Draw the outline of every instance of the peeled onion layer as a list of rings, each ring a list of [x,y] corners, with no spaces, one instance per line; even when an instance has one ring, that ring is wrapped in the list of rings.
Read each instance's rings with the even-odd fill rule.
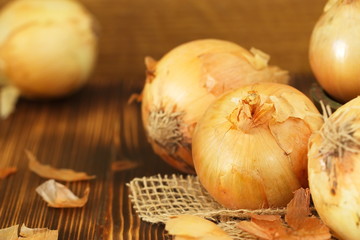
[[[358,42],[360,38],[360,0],[330,0],[326,6],[324,12],[319,19],[314,27],[311,37],[309,48],[309,58],[311,68],[317,80],[321,86],[331,97],[340,102],[344,103],[360,95],[360,68],[358,67],[360,62],[360,46]]]
[[[360,233],[360,143],[360,96],[339,107],[333,114],[325,115],[325,122],[322,128],[310,138],[309,144],[308,163],[309,185],[315,207],[320,217],[326,225],[330,227],[340,239],[355,240],[359,239]]]
[[[204,115],[199,121],[193,136],[193,158],[196,172],[201,183],[214,199],[226,207],[233,209],[254,209],[272,207],[284,207],[291,200],[294,191],[301,187],[307,187],[307,143],[311,133],[320,128],[322,121],[320,114],[314,105],[304,94],[292,87],[284,84],[270,83],[258,83],[240,88],[230,92],[217,99],[207,110]]]
[[[80,3],[70,0],[49,0],[45,1],[33,0],[16,0],[4,6],[0,13],[0,72],[1,78],[6,80],[6,83],[19,89],[22,96],[30,98],[48,98],[61,97],[75,92],[86,83],[95,63],[97,48],[97,37],[94,31],[94,18]]]
[[[253,49],[249,51],[232,42],[213,39],[203,39],[186,43],[176,47],[169,52],[158,61],[148,57],[146,58],[147,78],[142,94],[142,116],[144,128],[155,153],[172,166],[184,172],[194,173],[191,149],[192,135],[197,122],[207,108],[217,97],[230,90],[245,85],[261,81],[288,83],[289,77],[287,72],[275,66],[268,66],[269,56],[259,50]]]

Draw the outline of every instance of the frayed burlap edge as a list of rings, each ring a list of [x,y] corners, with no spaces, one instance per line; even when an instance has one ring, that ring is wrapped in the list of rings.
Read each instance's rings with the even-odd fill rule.
[[[197,177],[190,175],[185,176],[179,175],[156,175],[149,177],[135,178],[127,184],[130,190],[130,199],[136,212],[142,220],[152,223],[166,223],[168,219],[172,216],[187,214],[199,216],[217,222],[219,226],[235,239],[239,240],[246,239],[256,239],[255,237],[242,231],[236,227],[236,220],[243,219],[248,219],[250,214],[266,214],[270,215],[274,214],[283,215],[287,212],[285,208],[272,209],[246,210],[248,209],[231,210],[224,208],[213,199],[201,185]]]

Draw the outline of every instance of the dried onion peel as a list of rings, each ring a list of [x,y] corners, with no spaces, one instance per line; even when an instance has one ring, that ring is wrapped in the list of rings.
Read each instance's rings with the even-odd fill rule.
[[[360,96],[339,107],[332,115],[329,110],[325,116],[325,122],[320,131],[312,135],[309,142],[308,165],[309,184],[314,204],[319,215],[326,225],[328,226],[342,239],[352,240],[359,239],[360,233],[360,180],[359,176],[360,172]]]
[[[309,205],[310,201],[310,194],[309,189],[304,189],[295,190],[294,197],[287,206],[287,211],[285,216],[286,226],[280,215],[251,215],[251,222],[247,221],[242,221],[238,222],[237,226],[244,231],[251,233],[261,239],[268,240],[327,240],[331,239],[330,230],[322,223],[320,219],[314,216],[311,216]]]
[[[23,239],[32,240],[57,240],[58,238],[58,230],[50,230],[46,228],[29,228],[27,227],[23,224],[20,229],[19,235],[18,233],[19,229],[19,225],[15,225],[4,229],[0,229],[0,239],[3,240],[19,240]]]
[[[16,225],[2,229],[0,229],[0,239],[3,240],[18,240],[18,231],[19,225]]]
[[[83,197],[80,198],[75,195],[65,186],[59,183],[52,179],[50,179],[42,184],[36,188],[36,192],[47,202],[49,207],[60,208],[68,208],[83,207],[87,203],[90,191],[90,188],[88,187],[85,189]]]
[[[175,235],[175,240],[232,240],[232,238],[218,226],[214,223],[201,217],[192,215],[181,215],[170,218],[166,223],[165,229],[172,235]]]
[[[57,240],[58,238],[58,230],[51,230],[47,228],[29,228],[27,227],[23,224],[20,229],[20,231],[19,236],[20,234],[19,240],[21,239],[34,240]]]
[[[308,185],[307,178],[307,147],[308,139],[312,133],[320,128],[323,122],[320,113],[308,97],[296,89],[288,85],[273,83],[259,83],[240,88],[226,94],[215,101],[207,110],[204,115],[199,121],[193,136],[193,156],[196,172],[202,185],[218,202],[228,208],[235,209],[255,209],[271,207],[284,207],[291,199],[295,190]]]
[[[71,182],[95,179],[97,177],[94,175],[88,175],[87,173],[83,172],[76,172],[71,169],[61,169],[53,168],[52,166],[48,165],[44,165],[39,162],[33,153],[28,150],[25,151],[25,152],[29,160],[29,164],[28,165],[30,170],[35,173],[41,177],[51,179],[55,179],[55,180]]]
[[[17,168],[15,167],[9,167],[1,168],[0,166],[0,180],[3,179],[4,179],[10,175],[15,173],[17,172]]]
[[[227,91],[244,85],[262,81],[287,83],[289,79],[288,72],[274,66],[268,66],[269,56],[256,48],[249,51],[234,43],[226,41],[213,39],[202,39],[183,44],[173,49],[164,56],[158,62],[148,57],[146,58],[147,74],[146,82],[142,94],[142,115],[143,123],[148,139],[152,146],[155,153],[172,166],[184,172],[194,173],[191,151],[192,135],[197,122],[211,102]]]

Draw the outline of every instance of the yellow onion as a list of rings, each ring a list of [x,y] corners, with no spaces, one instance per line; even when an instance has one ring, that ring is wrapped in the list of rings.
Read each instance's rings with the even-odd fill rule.
[[[19,89],[22,96],[34,98],[60,97],[72,93],[80,88],[86,83],[94,65],[97,49],[97,37],[93,31],[94,21],[92,16],[79,2],[70,0],[15,0],[4,6],[0,13],[0,73],[2,81]]]
[[[360,0],[330,0],[326,6],[323,14],[315,25],[311,36],[309,52],[310,64],[314,74],[321,87],[331,96],[336,100],[343,103],[352,99],[360,94],[360,70],[359,66],[360,60],[360,46],[358,41],[360,38]]]
[[[224,95],[211,104],[201,119],[200,119],[193,135],[193,159],[197,175],[201,183],[213,198],[225,207],[233,209],[254,209],[272,207],[285,207],[293,196],[293,192],[301,187],[307,187],[307,146],[310,135],[321,127],[323,121],[317,109],[308,97],[296,89],[288,85],[275,83],[258,83],[234,90]]]
[[[348,240],[358,240],[360,236],[360,132],[360,97],[357,97],[339,108],[329,117],[325,115],[325,121],[323,126],[320,131],[312,135],[309,141],[308,166],[309,184],[312,197],[315,207],[319,215],[326,225],[330,227],[341,239]]]
[[[287,82],[289,77],[287,72],[276,67],[267,65],[269,59],[268,55],[256,49],[249,51],[234,43],[226,41],[213,39],[202,39],[180,45],[170,51],[157,62],[151,58],[146,57],[147,73],[146,82],[142,94],[142,117],[145,130],[155,153],[162,157],[169,164],[183,172],[194,173],[191,152],[192,132],[198,120],[208,106],[212,102],[220,95],[229,90],[243,85],[261,81]]]

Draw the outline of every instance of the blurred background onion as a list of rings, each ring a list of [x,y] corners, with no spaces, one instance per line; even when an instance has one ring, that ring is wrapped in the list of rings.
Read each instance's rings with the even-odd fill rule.
[[[93,17],[79,2],[70,0],[15,0],[4,6],[0,13],[0,82],[3,86],[1,97],[1,116],[5,119],[14,109],[17,98],[21,96],[32,99],[53,98],[63,97],[76,91],[85,85],[93,69],[97,54],[97,37],[94,31],[95,22]]]

